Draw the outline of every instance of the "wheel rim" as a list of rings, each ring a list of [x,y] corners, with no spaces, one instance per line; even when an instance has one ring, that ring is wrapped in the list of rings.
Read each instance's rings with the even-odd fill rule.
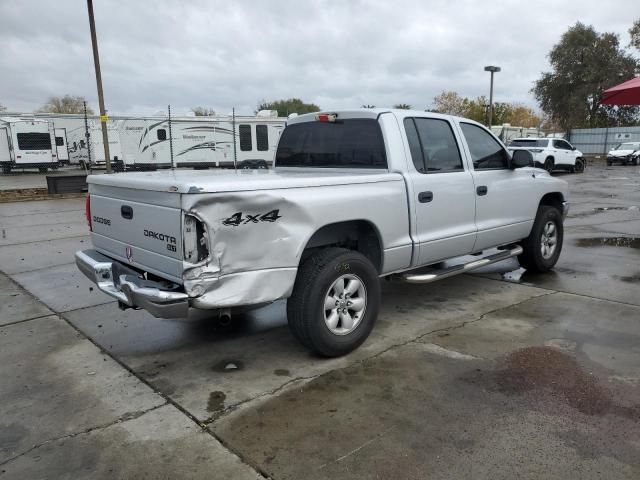
[[[541,254],[544,259],[548,259],[552,257],[556,249],[557,245],[557,227],[553,221],[549,221],[544,226],[541,238]]]
[[[326,292],[324,304],[324,319],[327,327],[334,335],[345,335],[350,333],[356,329],[360,323],[365,313],[367,301],[367,295],[364,283],[358,276],[351,274],[345,274],[336,279]]]

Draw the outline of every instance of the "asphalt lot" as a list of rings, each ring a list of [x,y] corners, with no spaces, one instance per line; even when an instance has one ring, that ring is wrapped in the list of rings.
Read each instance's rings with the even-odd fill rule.
[[[640,167],[592,167],[582,175],[562,175],[570,184],[572,208],[565,229],[565,246],[555,272],[531,276],[510,260],[478,272],[422,286],[383,281],[383,307],[371,338],[348,357],[329,360],[312,357],[289,335],[281,302],[234,320],[233,328],[221,328],[203,313],[181,321],[158,320],[141,311],[120,311],[109,297],[97,292],[73,265],[73,252],[89,246],[82,198],[0,204],[0,419],[0,479],[61,478],[349,478],[510,479],[514,478],[639,479],[640,471]]]

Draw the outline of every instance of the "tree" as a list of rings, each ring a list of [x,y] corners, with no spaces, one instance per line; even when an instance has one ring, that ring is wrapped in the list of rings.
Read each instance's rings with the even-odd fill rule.
[[[629,33],[631,38],[630,45],[640,51],[640,19],[639,19],[634,22],[633,26],[629,29]]]
[[[401,103],[393,106],[393,108],[398,109],[404,109],[409,110],[412,108],[411,105],[403,103]]]
[[[286,117],[291,114],[294,113],[300,114],[309,113],[320,111],[320,107],[312,103],[306,103],[297,98],[289,98],[291,99],[286,99],[267,102],[263,100],[256,108],[256,113],[261,110],[277,110],[280,117]]]
[[[51,96],[46,104],[38,110],[38,112],[49,113],[71,114],[84,113],[83,103],[86,101],[84,97],[78,96],[72,96],[67,94],[63,97]],[[93,114],[93,110],[87,106],[87,114]]]
[[[444,91],[433,99],[434,108],[435,112],[452,115],[462,116],[466,113],[467,109],[465,102],[467,99],[460,97],[458,93],[453,91]]]
[[[212,108],[197,106],[199,107],[194,107],[191,109],[195,116],[215,116],[216,112]]]
[[[580,127],[598,127],[614,125],[624,125],[638,114],[638,107],[609,107],[601,105],[602,92],[608,88],[634,77],[634,73],[638,66],[638,62],[620,47],[617,35],[610,33],[599,34],[591,27],[578,22],[562,35],[560,42],[553,47],[549,54],[552,71],[543,73],[541,78],[536,81],[532,90],[542,109],[551,119],[565,130]]]
[[[511,105],[511,110],[506,123],[510,123],[511,125],[529,128],[534,127],[539,127],[542,123],[542,117],[533,110],[533,109],[522,104],[515,103]]]
[[[375,105],[364,104],[360,107],[362,108],[371,109],[377,108],[376,107]]]

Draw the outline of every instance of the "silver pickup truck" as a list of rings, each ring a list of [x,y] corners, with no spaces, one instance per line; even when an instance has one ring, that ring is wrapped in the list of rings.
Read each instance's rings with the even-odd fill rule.
[[[117,299],[121,308],[142,308],[161,318],[186,317],[189,308],[212,310],[228,318],[235,309],[260,306],[279,299],[287,299],[287,317],[292,334],[307,347],[322,356],[338,356],[357,348],[369,335],[379,312],[381,276],[416,283],[427,283],[515,256],[523,267],[540,273],[554,267],[563,245],[563,219],[568,209],[567,184],[532,166],[531,153],[519,150],[511,156],[503,145],[485,126],[462,118],[410,110],[365,109],[303,115],[290,119],[279,141],[273,170],[207,171],[177,170],[90,176],[87,215],[94,248],[76,253],[77,267],[104,292]]]

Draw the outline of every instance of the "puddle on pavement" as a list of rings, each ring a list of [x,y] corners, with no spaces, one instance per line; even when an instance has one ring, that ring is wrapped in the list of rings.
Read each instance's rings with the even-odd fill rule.
[[[594,237],[592,238],[582,238],[575,241],[576,245],[582,247],[599,247],[606,246],[625,247],[629,248],[640,249],[640,237]]]
[[[604,211],[636,211],[640,210],[638,206],[617,206],[615,207],[597,207],[593,209],[593,210],[597,212]]]
[[[533,396],[536,405],[542,406],[550,404],[564,403],[586,415],[595,416],[611,414],[640,421],[640,403],[630,406],[618,404],[614,399],[612,393],[592,371],[586,371],[572,355],[550,346],[536,346],[516,350],[503,359],[496,370],[487,372],[478,369],[474,375],[468,379],[473,383],[489,383],[492,390],[496,390],[506,395],[526,395]]]
[[[215,391],[210,393],[210,394],[207,406],[207,411],[211,413],[216,412],[223,410],[224,406],[224,402],[226,398],[226,396],[223,392],[219,391]]]
[[[585,211],[581,212],[569,212],[569,218],[580,218],[589,216],[605,212],[626,211],[636,212],[640,212],[640,207],[633,205],[635,206],[616,206],[596,207],[590,210]]]

